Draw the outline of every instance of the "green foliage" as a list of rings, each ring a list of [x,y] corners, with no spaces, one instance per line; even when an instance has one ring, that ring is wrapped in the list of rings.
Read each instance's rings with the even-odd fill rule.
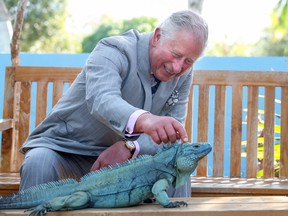
[[[275,9],[275,13],[277,14],[279,19],[279,23],[278,28],[282,28],[287,30],[288,26],[288,1],[286,0],[279,0],[279,1]]]
[[[73,49],[79,50],[79,48],[75,47],[75,38],[70,37],[65,31],[65,23],[67,16],[66,10],[67,6],[67,0],[29,0],[26,7],[24,17],[23,25],[20,42],[21,51],[30,52],[61,52],[70,51],[72,46]],[[18,0],[5,0],[6,6],[10,12],[11,16],[13,17],[12,22],[14,26],[14,24],[17,10]]]
[[[82,42],[82,52],[90,52],[93,50],[95,46],[101,39],[109,36],[118,35],[130,29],[135,29],[139,31],[140,32],[149,32],[153,31],[157,24],[157,20],[156,18],[146,17],[142,17],[134,18],[130,20],[126,20],[116,21],[108,17],[104,18],[102,22],[97,28],[94,33],[84,38]]]
[[[271,9],[271,25],[263,31],[263,36],[255,43],[251,44],[238,41],[228,44],[227,40],[221,41],[214,43],[210,43],[206,53],[207,55],[222,56],[288,56],[288,4],[288,0],[279,0],[277,4],[274,9]]]
[[[279,2],[276,7],[273,11],[271,15],[271,26],[267,28],[264,32],[266,33],[256,45],[254,54],[257,55],[281,56],[288,56],[288,45],[287,47],[288,41],[288,1],[286,0],[279,0]]]
[[[210,47],[209,48],[205,54],[207,55],[214,56],[250,56],[251,54],[251,47],[253,47],[253,45],[251,44],[246,44],[239,42],[234,42],[228,45],[226,41],[218,41],[220,42],[216,42]]]

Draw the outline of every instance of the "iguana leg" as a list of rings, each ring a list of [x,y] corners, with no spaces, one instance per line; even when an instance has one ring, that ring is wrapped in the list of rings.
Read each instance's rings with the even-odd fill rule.
[[[162,180],[159,180],[153,185],[152,190],[153,195],[154,193],[155,198],[163,207],[167,208],[171,208],[180,207],[181,205],[186,206],[187,206],[187,203],[183,201],[181,201],[171,202],[167,194],[168,187],[169,189],[169,184],[167,180],[165,179],[160,179]]]
[[[84,192],[76,192],[70,195],[61,197],[57,197],[41,204],[42,205],[39,205],[34,208],[29,209],[26,211],[32,211],[28,214],[30,215],[43,215],[47,213],[47,212],[63,210],[71,210],[82,209],[88,207],[90,202],[90,197],[88,193]]]

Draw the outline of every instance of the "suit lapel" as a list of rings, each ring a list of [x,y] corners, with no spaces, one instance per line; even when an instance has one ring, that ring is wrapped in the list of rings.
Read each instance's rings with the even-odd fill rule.
[[[168,82],[161,82],[156,92],[153,97],[152,102],[153,106],[152,104],[151,112],[155,114],[159,114],[163,108],[163,107],[171,95],[175,88],[178,82],[179,78],[175,79],[174,79]]]
[[[143,109],[150,111],[152,106],[152,96],[150,79],[150,75],[151,67],[150,69],[149,49],[149,42],[152,35],[152,33],[148,33],[150,34],[142,34],[139,36],[138,49],[138,57],[137,55],[138,61],[137,60],[138,64],[137,66],[138,70],[138,75],[142,83],[142,88],[144,89],[145,95],[144,101],[144,105]]]

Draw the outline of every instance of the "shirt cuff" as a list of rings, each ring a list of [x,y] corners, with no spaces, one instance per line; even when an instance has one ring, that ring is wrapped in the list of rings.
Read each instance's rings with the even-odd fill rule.
[[[133,142],[135,146],[135,150],[133,156],[132,154],[132,159],[137,157],[139,154],[140,150],[140,146],[138,142],[136,141],[131,141]]]
[[[132,135],[133,137],[134,129],[134,128],[136,121],[140,115],[142,115],[144,113],[149,112],[141,109],[140,109],[138,110],[137,110],[131,114],[127,123],[125,131],[127,132],[126,135],[126,136],[129,135],[127,136]],[[135,135],[140,135],[138,134],[134,134]]]

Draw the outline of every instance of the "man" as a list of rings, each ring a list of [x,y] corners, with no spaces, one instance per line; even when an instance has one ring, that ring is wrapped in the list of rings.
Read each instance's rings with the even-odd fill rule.
[[[208,28],[205,22],[199,15],[187,10],[174,13],[151,33],[145,33],[141,34],[134,30],[129,31],[120,36],[109,37],[100,41],[90,55],[83,69],[69,89],[63,96],[43,122],[34,130],[23,145],[20,151],[26,155],[20,171],[21,177],[20,190],[39,184],[66,178],[79,178],[91,170],[96,170],[106,166],[124,162],[130,158],[142,154],[154,154],[163,143],[173,143],[177,140],[187,141],[187,134],[183,125],[185,119],[189,90],[192,80],[192,66],[201,55],[206,46],[208,35]],[[186,188],[170,192],[170,196],[190,196],[189,185],[187,190]]]

